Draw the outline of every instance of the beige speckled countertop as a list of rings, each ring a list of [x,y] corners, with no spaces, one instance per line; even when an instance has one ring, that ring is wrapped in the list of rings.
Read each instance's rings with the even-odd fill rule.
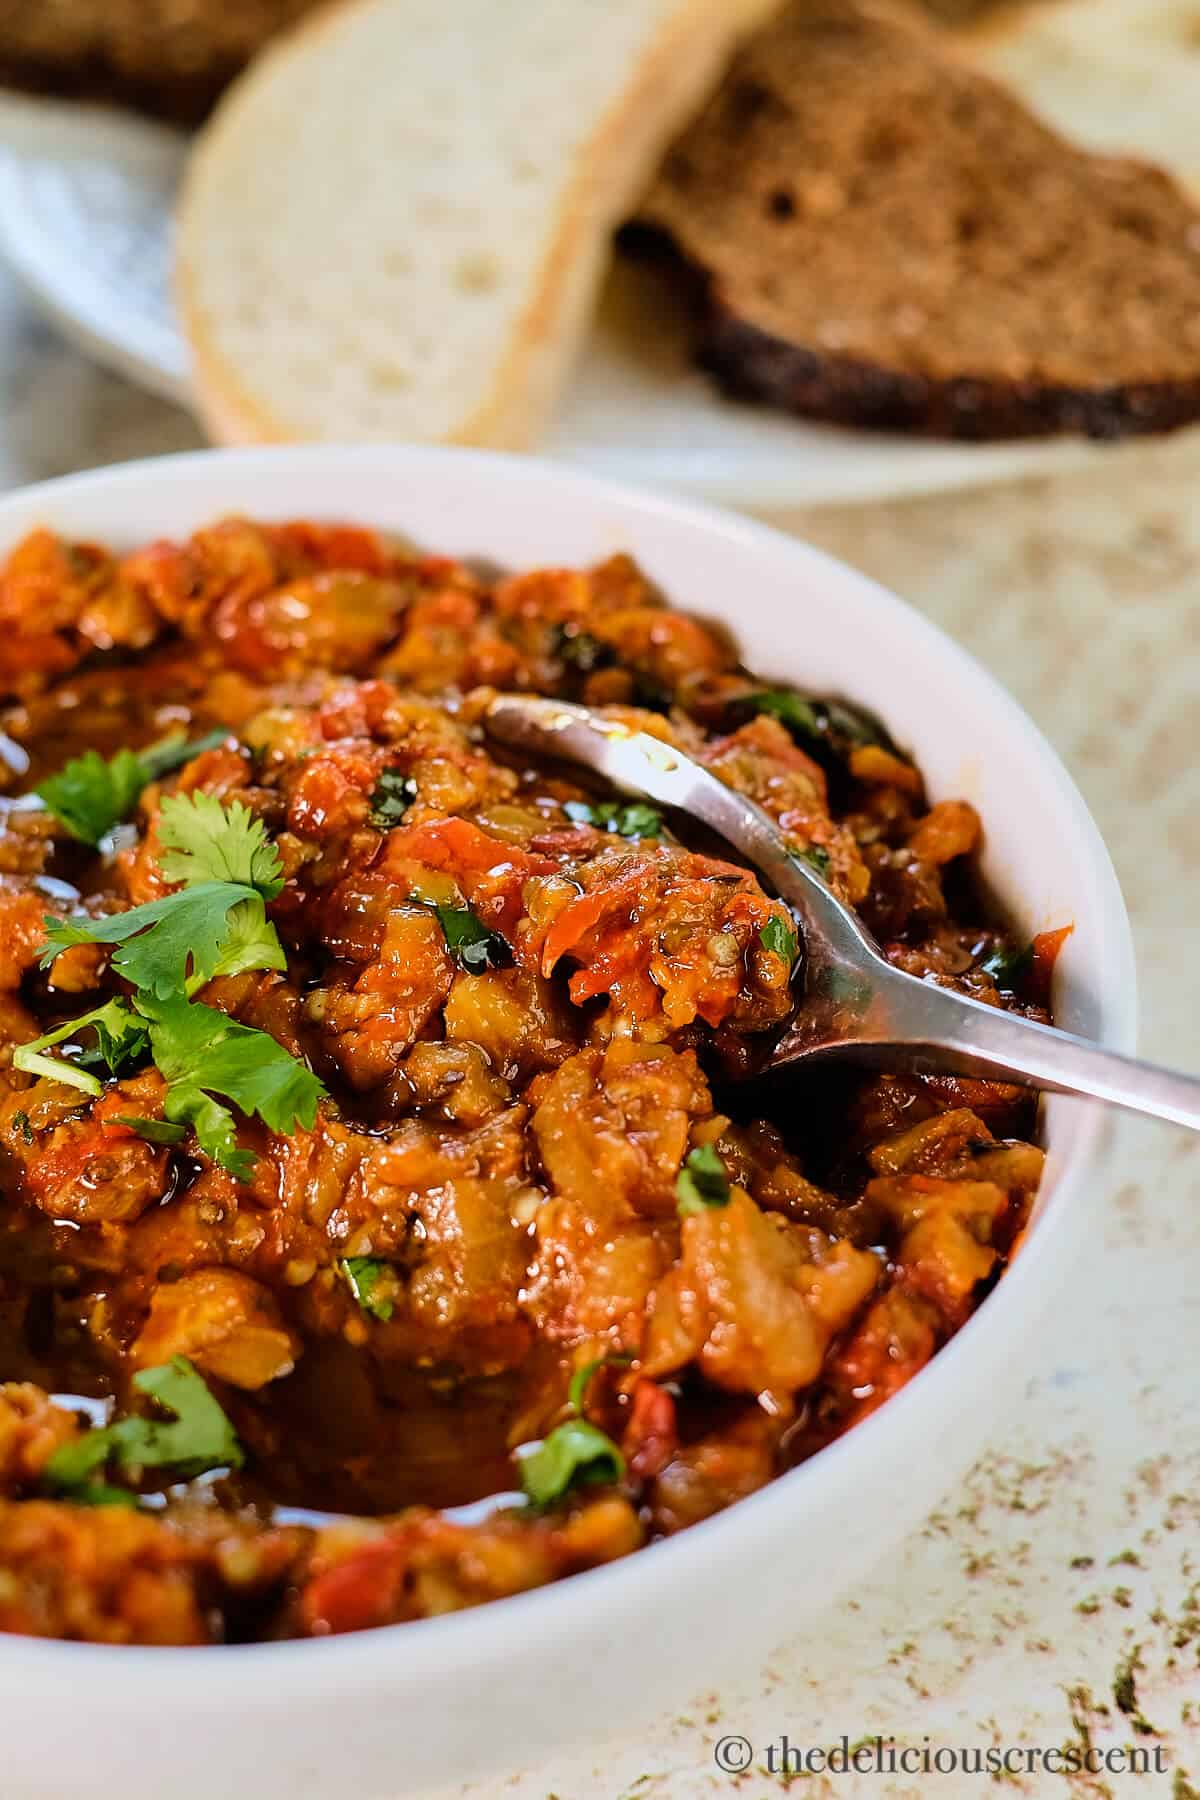
[[[1192,1795],[1200,1781],[1200,1143],[1170,1128],[1119,1122],[1107,1176],[1094,1195],[1097,1237],[1038,1349],[1020,1416],[998,1423],[988,1454],[903,1550],[880,1569],[869,1598],[851,1600],[718,1694],[686,1696],[654,1732],[609,1742],[520,1775],[498,1770],[468,1793],[511,1800],[681,1800],[725,1793],[766,1800],[786,1785],[760,1767],[765,1747],[786,1732],[794,1744],[829,1745],[879,1732],[904,1744],[944,1745],[1130,1743],[1162,1749],[1165,1774],[1093,1778],[1041,1775],[1002,1784],[1023,1795]],[[794,516],[785,523],[897,589],[949,630],[1011,688],[1062,754],[1090,802],[1118,865],[1138,939],[1145,1053],[1200,1068],[1200,982],[1200,434],[1166,444],[1123,449],[1088,473],[947,499]],[[89,367],[31,318],[0,281],[0,486],[107,461],[192,446],[195,430],[183,416]],[[1001,1791],[988,1775],[902,1776],[807,1776],[791,1784],[804,1797],[961,1796]],[[735,1780],[714,1769],[715,1740],[736,1731],[756,1747],[750,1771]]]

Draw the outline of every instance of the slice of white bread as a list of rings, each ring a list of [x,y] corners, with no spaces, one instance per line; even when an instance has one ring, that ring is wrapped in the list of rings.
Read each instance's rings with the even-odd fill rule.
[[[587,328],[615,226],[632,210],[667,144],[718,81],[737,38],[770,16],[778,0],[351,0],[317,16],[266,51],[235,85],[194,147],[178,224],[177,288],[202,415],[216,442],[235,443],[320,439],[445,441],[522,448],[538,437]]]

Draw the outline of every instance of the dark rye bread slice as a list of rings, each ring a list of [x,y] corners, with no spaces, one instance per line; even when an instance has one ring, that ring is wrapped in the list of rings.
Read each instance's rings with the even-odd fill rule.
[[[703,290],[700,358],[731,392],[821,419],[972,439],[1074,431],[1101,438],[1169,429],[1200,416],[1200,214],[1169,177],[1149,165],[1081,152],[1047,128],[1006,91],[962,61],[937,28],[880,0],[798,0],[742,50],[716,96],[669,152],[637,223],[671,244]]]

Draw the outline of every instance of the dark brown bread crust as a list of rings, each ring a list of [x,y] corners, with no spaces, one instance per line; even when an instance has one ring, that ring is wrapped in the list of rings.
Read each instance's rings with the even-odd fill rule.
[[[1037,4],[1039,0],[920,0],[927,12],[947,23],[958,25],[971,23],[984,16],[1014,9],[1022,5]]]
[[[1097,439],[1164,431],[1200,418],[1200,212],[1166,174],[1146,164],[1080,152],[1035,118],[1017,99],[966,62],[940,31],[889,0],[795,0],[743,49],[714,99],[671,150],[639,216],[638,232],[665,241],[700,292],[698,356],[730,392],[812,417],[865,426],[975,439],[1077,432]]]
[[[0,54],[0,86],[36,95],[126,108],[184,127],[198,125],[206,118],[223,90],[238,72],[238,67],[206,71],[191,78],[158,73],[139,77],[113,68],[101,58],[87,58],[66,66],[49,59],[28,59]]]
[[[127,105],[182,125],[203,120],[224,89],[268,38],[313,10],[322,0],[0,0],[0,84],[78,99]]]
[[[1200,419],[1200,380],[1082,389],[961,377],[941,382],[845,357],[819,354],[772,336],[713,307],[709,315],[698,354],[700,364],[714,374],[730,397],[757,401],[798,414],[845,425],[977,441],[1077,433],[1101,441],[1170,431]]]

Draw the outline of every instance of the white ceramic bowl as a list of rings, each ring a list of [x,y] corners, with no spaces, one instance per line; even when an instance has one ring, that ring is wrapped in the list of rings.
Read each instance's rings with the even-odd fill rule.
[[[648,1721],[805,1625],[902,1538],[965,1471],[1038,1361],[1037,1321],[1089,1226],[1104,1120],[1096,1106],[1055,1099],[1045,1108],[1049,1162],[1033,1230],[1010,1272],[949,1347],[877,1414],[806,1464],[719,1517],[607,1569],[457,1616],[321,1641],[205,1650],[107,1649],[0,1637],[0,1735],[5,1799],[86,1793],[94,1800],[208,1800],[220,1796],[382,1800],[487,1768],[497,1778],[565,1740]],[[1015,703],[965,654],[893,595],[813,549],[756,525],[528,461],[454,450],[321,448],[194,455],[126,466],[55,482],[0,501],[0,554],[35,523],[122,547],[187,532],[221,514],[346,519],[400,530],[430,548],[514,566],[584,563],[627,549],[680,607],[726,621],[750,666],[775,679],[841,693],[876,710],[917,757],[934,796],[966,795],[986,821],[985,875],[1024,931],[1075,921],[1056,973],[1058,1021],[1124,1051],[1135,1045],[1135,984],[1130,930],[1110,860],[1081,799],[1056,757]]]

